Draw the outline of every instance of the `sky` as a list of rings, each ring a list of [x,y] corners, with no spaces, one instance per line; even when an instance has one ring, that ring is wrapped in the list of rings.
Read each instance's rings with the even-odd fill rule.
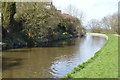
[[[120,0],[52,0],[53,4],[58,10],[62,10],[63,14],[64,13],[66,8],[70,5],[75,6],[78,10],[83,12],[85,14],[85,18],[83,22],[83,24],[88,24],[86,23],[92,19],[96,19],[100,20],[105,16],[110,15],[118,11],[118,3]],[[28,0],[31,1],[33,0]]]
[[[100,20],[105,16],[110,15],[118,11],[118,3],[120,0],[52,0],[53,2],[53,4],[57,9],[62,10],[63,14],[64,13],[66,8],[68,7],[66,6],[73,5],[74,6],[81,11],[84,12],[85,16],[85,20],[84,20],[83,24],[86,24],[89,20],[93,19],[97,19]]]

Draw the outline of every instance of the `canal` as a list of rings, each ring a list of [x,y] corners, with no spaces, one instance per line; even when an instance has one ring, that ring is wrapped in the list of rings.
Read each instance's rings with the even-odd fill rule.
[[[3,70],[2,68],[3,72],[2,74],[3,78],[59,78],[64,76],[69,73],[76,67],[81,64],[85,62],[89,59],[94,56],[95,52],[96,52],[106,43],[106,39],[102,37],[98,36],[88,35],[88,34],[84,37],[80,38],[80,37],[73,39],[71,39],[59,42],[54,42],[46,43],[46,46],[37,48],[33,48],[17,49],[13,49],[5,51],[2,53],[3,55],[2,61],[3,65],[2,64]]]

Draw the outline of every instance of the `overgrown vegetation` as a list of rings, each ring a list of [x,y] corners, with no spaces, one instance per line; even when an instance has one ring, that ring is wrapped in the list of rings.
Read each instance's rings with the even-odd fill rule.
[[[3,9],[2,13],[3,17],[2,15],[3,20],[2,24],[3,24],[2,26],[4,30],[3,32],[7,34],[3,36],[3,42],[7,43],[14,46],[26,45],[26,46],[30,45],[31,46],[39,46],[43,43],[41,42],[46,42],[55,40],[59,40],[74,37],[79,36],[85,34],[84,30],[81,25],[79,19],[76,18],[72,16],[64,14],[62,14],[59,12],[53,7],[46,7],[47,4],[45,3],[25,3],[17,3],[17,4],[10,2],[3,2],[2,5],[2,9]],[[19,37],[20,36],[22,37]],[[25,39],[26,38],[28,39]]]
[[[99,51],[96,54],[95,52],[95,56],[86,62],[81,65],[80,65],[72,71],[72,72],[65,76],[65,78],[117,78],[118,76],[118,37],[110,34],[106,36],[110,37],[109,38],[109,40],[108,40],[106,45]]]

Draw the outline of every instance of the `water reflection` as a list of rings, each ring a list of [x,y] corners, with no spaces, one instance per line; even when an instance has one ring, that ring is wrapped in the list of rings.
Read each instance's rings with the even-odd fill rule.
[[[3,58],[5,57],[15,60],[19,63],[21,63],[22,64],[12,66],[12,68],[8,67],[7,69],[3,69],[3,77],[6,78],[57,78],[65,76],[66,74],[70,72],[76,67],[80,64],[81,64],[86,61],[90,58],[94,56],[94,53],[100,49],[105,43],[105,39],[100,37],[93,36],[87,35],[86,37],[73,39],[68,40],[59,42],[55,42],[46,44],[46,46],[40,48],[22,49],[15,49],[4,52],[3,53]],[[7,66],[5,62],[4,61],[7,60],[10,62],[10,60],[8,59],[4,59],[3,61],[4,65],[5,63],[4,67],[6,67]]]
[[[2,68],[3,70],[12,68],[12,67],[21,65],[23,63],[21,61],[23,60],[19,58],[18,59],[16,58],[17,59],[13,58],[6,58],[4,57],[2,58],[3,62],[2,60],[2,65],[3,67]]]
[[[75,44],[75,40],[77,39],[72,38],[71,39],[67,39],[59,42],[59,41],[52,42],[48,42],[42,43],[41,47],[44,47],[42,48],[47,47],[61,47],[70,46],[74,46]]]

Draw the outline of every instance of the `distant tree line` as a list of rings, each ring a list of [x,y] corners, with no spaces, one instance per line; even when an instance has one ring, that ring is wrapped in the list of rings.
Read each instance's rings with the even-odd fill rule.
[[[118,13],[114,13],[114,14],[106,16],[103,18],[102,19],[102,20],[93,19],[89,21],[87,26],[91,28],[92,32],[96,32],[107,33],[115,33],[120,34],[118,30]]]

